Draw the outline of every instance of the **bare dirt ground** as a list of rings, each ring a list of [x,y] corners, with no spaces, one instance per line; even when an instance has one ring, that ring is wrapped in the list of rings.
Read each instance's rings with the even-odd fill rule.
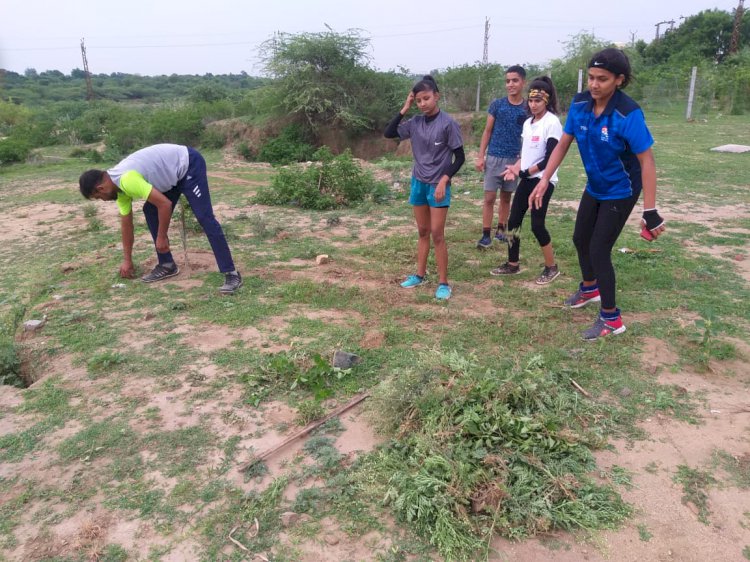
[[[750,471],[750,345],[737,340],[741,359],[713,364],[710,373],[698,373],[680,368],[676,352],[669,342],[651,338],[644,341],[643,366],[658,379],[702,396],[701,423],[696,425],[659,415],[640,423],[648,438],[638,442],[613,441],[612,449],[596,455],[603,473],[617,465],[632,474],[632,486],[622,492],[625,500],[634,507],[634,517],[621,529],[604,532],[554,535],[518,543],[495,539],[491,561],[585,561],[670,561],[741,560],[742,545],[750,545],[750,492],[714,486],[708,489],[709,523],[700,522],[697,505],[683,500],[683,488],[672,480],[678,466],[716,468],[716,450],[727,451]],[[66,354],[46,364],[46,376],[60,376],[67,388],[86,393],[88,401],[99,406],[89,415],[104,418],[109,404],[125,398],[138,405],[135,411],[149,414],[135,417],[131,427],[140,433],[154,420],[162,429],[179,429],[202,423],[223,437],[238,435],[240,449],[262,451],[294,432],[294,410],[279,401],[266,404],[256,415],[232,414],[229,405],[236,389],[228,386],[209,399],[198,399],[190,380],[211,380],[221,376],[221,370],[209,358],[210,353],[232,346],[237,340],[270,353],[289,349],[292,341],[273,337],[286,331],[290,317],[278,316],[260,326],[231,331],[211,323],[180,325],[173,333],[198,354],[178,388],[163,388],[136,378],[114,391],[89,379],[85,367],[74,365]],[[180,530],[166,538],[141,518],[120,519],[103,507],[103,498],[96,495],[85,502],[78,511],[59,513],[59,523],[40,533],[33,515],[41,506],[30,506],[16,531],[17,545],[3,553],[8,560],[39,560],[70,556],[99,561],[103,544],[118,543],[144,561],[155,546],[168,546],[172,549],[161,560],[195,560],[201,546],[193,537],[180,537]],[[390,539],[376,532],[359,539],[349,538],[336,521],[325,519],[318,537],[302,540],[283,532],[278,540],[294,546],[304,561],[375,560],[373,552],[388,548]],[[76,487],[93,467],[85,459],[61,470],[54,457],[55,446],[81,429],[77,423],[70,423],[48,435],[41,450],[20,462],[0,464],[0,478],[20,477]],[[54,224],[54,228],[82,228],[85,223],[74,206],[46,204],[15,208],[0,216],[0,243],[37,237],[45,225]],[[386,276],[364,275],[334,262],[319,268],[312,259],[275,264],[272,271],[255,272],[284,278],[300,278],[373,288],[397,281]],[[375,448],[380,441],[359,407],[342,417],[344,430],[335,442],[342,453],[352,455]],[[262,489],[301,450],[302,439],[268,461],[269,475],[247,483],[235,469],[228,475],[242,489]],[[683,213],[699,224],[714,224],[718,219],[750,216],[749,208],[716,209],[697,215],[689,207],[669,209],[674,217]],[[713,248],[689,247],[694,251],[704,251],[729,262],[750,283],[750,259],[745,251],[729,257]],[[458,292],[454,306],[466,321],[483,315],[486,304]],[[22,390],[6,387],[0,389],[0,409],[6,411],[23,403]],[[12,433],[31,421],[26,414],[0,416],[0,434]],[[190,264],[194,271],[212,270],[215,266],[210,252],[190,252]],[[344,321],[336,313],[299,309],[295,314],[333,324]],[[361,346],[372,349],[385,345],[384,335],[375,328],[366,330]],[[174,488],[176,479],[155,473],[149,476],[166,490]],[[197,281],[185,270],[171,282],[191,288]],[[232,169],[212,174],[223,180],[255,184],[232,176]],[[343,234],[334,228],[315,231],[323,239]],[[135,347],[150,345],[148,334],[129,341]],[[373,235],[372,227],[359,226],[359,240]],[[16,498],[23,490],[9,489],[0,503]],[[52,500],[47,507],[52,515],[61,507]],[[398,306],[398,293],[385,306]],[[218,457],[208,462],[214,467],[222,461]]]

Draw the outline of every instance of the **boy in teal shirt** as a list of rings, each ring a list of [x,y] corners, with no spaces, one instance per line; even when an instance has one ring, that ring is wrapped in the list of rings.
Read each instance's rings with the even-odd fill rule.
[[[177,275],[179,271],[171,253],[167,234],[172,214],[180,195],[184,195],[209,240],[220,271],[225,274],[225,282],[218,291],[230,295],[242,286],[242,279],[234,264],[223,230],[214,215],[209,192],[205,160],[199,152],[187,146],[168,144],[157,144],[137,151],[106,171],[93,169],[83,173],[79,180],[80,191],[85,198],[116,201],[120,214],[124,258],[120,268],[120,275],[124,278],[132,278],[134,274],[132,251],[134,241],[132,209],[132,199],[145,199],[143,211],[156,248],[158,262],[152,271],[142,277],[143,282],[154,282]]]

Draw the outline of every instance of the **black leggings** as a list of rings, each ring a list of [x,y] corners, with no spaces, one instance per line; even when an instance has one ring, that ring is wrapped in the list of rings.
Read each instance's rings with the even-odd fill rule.
[[[628,199],[608,200],[597,200],[585,190],[579,204],[573,237],[573,241],[577,250],[580,267],[584,281],[598,281],[601,298],[601,308],[612,309],[616,307],[615,300],[616,282],[611,257],[611,251],[640,195],[639,191]]]
[[[528,202],[529,196],[538,183],[540,178],[529,178],[521,180],[513,199],[508,222],[507,231],[512,233],[508,250],[508,261],[514,263],[519,262],[520,250],[520,239],[518,233],[525,215],[529,207]],[[555,185],[550,182],[543,198],[541,209],[531,209],[531,230],[542,248],[551,242],[551,238],[545,226],[545,221],[547,210]]]

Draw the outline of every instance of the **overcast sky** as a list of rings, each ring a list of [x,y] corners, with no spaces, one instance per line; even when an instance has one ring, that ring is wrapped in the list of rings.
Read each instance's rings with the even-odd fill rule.
[[[625,43],[634,38],[652,41],[657,22],[672,20],[679,26],[680,18],[714,7],[731,12],[738,4],[737,0],[575,0],[569,3],[556,0],[509,1],[505,0],[372,0],[366,3],[347,0],[132,0],[119,2],[83,0],[1,0],[0,67],[21,73],[26,69],[70,71],[82,67],[80,41],[84,37],[91,73],[188,74],[262,73],[257,58],[257,46],[278,31],[293,33],[326,31],[326,24],[338,32],[358,27],[371,41],[372,66],[382,70],[403,67],[416,74],[482,60],[485,16],[490,18],[489,61],[507,65],[517,63],[542,63],[563,55],[563,44],[571,36],[585,30],[602,39]]]

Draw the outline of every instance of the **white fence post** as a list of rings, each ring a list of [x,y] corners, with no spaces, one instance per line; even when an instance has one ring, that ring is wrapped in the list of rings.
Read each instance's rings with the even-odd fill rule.
[[[695,65],[692,69],[689,91],[688,101],[687,105],[686,118],[689,121],[692,117],[692,110],[694,98],[695,87],[697,72],[697,68]]]

